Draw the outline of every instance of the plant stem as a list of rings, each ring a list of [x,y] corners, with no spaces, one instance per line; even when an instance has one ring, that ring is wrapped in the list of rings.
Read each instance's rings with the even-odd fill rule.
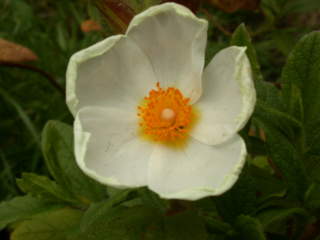
[[[23,69],[38,73],[39,74],[46,78],[52,86],[58,90],[62,96],[65,96],[65,91],[63,87],[48,73],[37,67],[29,65],[19,63],[7,62],[2,62],[1,60],[0,65],[1,66],[3,66],[17,68]]]

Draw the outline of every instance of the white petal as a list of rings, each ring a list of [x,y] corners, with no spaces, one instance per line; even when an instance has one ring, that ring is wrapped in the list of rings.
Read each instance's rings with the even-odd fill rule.
[[[190,97],[192,101],[196,101],[201,94],[201,82],[204,63],[204,58],[207,35],[207,21],[196,17],[191,11],[183,6],[173,3],[167,3],[152,7],[138,15],[134,17],[129,26],[127,32],[128,37],[133,38],[148,57],[153,67],[158,82],[164,87],[177,87],[186,97]]]
[[[162,198],[175,199],[196,200],[202,197],[219,195],[231,188],[238,178],[245,161],[246,153],[246,147],[240,136],[236,135],[232,139],[218,146],[212,146],[201,143],[194,139],[191,139],[187,146],[182,150],[169,148],[164,146],[158,146],[152,154],[150,163],[148,184],[149,188],[158,193]]]
[[[138,187],[147,185],[147,169],[151,153],[153,149],[149,142],[144,142],[137,137],[137,118],[120,109],[112,108],[88,107],[80,110],[76,117],[74,125],[75,147],[76,160],[80,168],[88,175],[102,183],[118,187]]]
[[[195,138],[204,143],[212,145],[221,143],[228,140],[237,132],[244,127],[253,112],[256,99],[256,94],[252,77],[250,64],[245,52],[245,48],[233,46],[220,51],[206,68],[203,77],[203,94],[199,100],[195,105],[199,113],[199,120],[190,134]]]
[[[71,112],[75,115],[80,108],[88,106],[99,106],[106,107],[111,106],[126,109],[129,111],[136,111],[136,104],[140,101],[147,95],[151,88],[155,88],[156,82],[155,77],[151,66],[147,58],[137,45],[131,40],[125,36],[117,35],[108,38],[96,44],[73,55],[70,60],[67,71],[67,103]]]

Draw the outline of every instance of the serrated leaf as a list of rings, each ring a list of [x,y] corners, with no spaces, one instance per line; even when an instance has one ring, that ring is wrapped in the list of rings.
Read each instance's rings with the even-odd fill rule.
[[[23,173],[21,179],[17,179],[17,183],[19,187],[22,191],[26,193],[30,193],[31,195],[40,197],[47,200],[55,202],[64,202],[73,203],[73,201],[72,197],[53,181],[49,179],[49,178],[45,176],[41,176],[31,173]]]
[[[242,24],[238,26],[238,27],[234,32],[231,39],[231,45],[241,46],[245,46],[248,48],[247,49],[246,53],[250,61],[254,76],[256,82],[259,81],[263,81],[263,77],[260,70],[260,65],[257,56],[256,51],[252,43],[251,37],[249,33],[246,28],[245,24]]]
[[[0,205],[0,230],[7,226],[7,224],[22,220],[29,218],[34,215],[42,212],[49,211],[56,208],[61,206],[54,205],[39,199],[33,197],[29,195],[25,195],[27,196],[20,197],[16,197],[10,200],[11,201],[2,202]]]
[[[305,123],[310,123],[320,118],[320,101],[316,101],[316,99],[320,99],[320,32],[313,32],[302,38],[291,53],[283,70],[281,80],[283,84],[283,90],[285,98],[289,104],[294,98],[292,88],[296,87],[300,89],[304,113],[304,119],[301,120]],[[292,116],[295,115],[292,111],[294,108],[289,105]]]
[[[11,236],[11,240],[67,240],[69,235],[72,236],[77,229],[81,218],[83,213],[82,211],[69,208],[65,208],[59,210],[40,214],[31,218],[31,219],[23,222],[14,230]]]
[[[87,204],[91,201],[98,201],[105,198],[105,187],[85,175],[76,164],[73,152],[73,130],[69,125],[56,121],[49,121],[44,128],[42,135],[42,148],[47,167],[59,186],[69,193],[81,202]]]
[[[266,238],[263,231],[263,228],[259,220],[249,216],[242,215],[238,217],[236,221],[236,228],[238,229],[240,237],[240,239],[251,240],[266,240]]]

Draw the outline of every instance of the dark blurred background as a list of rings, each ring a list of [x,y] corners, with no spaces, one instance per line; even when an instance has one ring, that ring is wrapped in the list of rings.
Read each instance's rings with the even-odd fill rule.
[[[131,18],[136,14],[152,5],[164,2],[159,0],[56,0],[0,0],[0,201],[8,199],[20,194],[15,182],[22,172],[34,172],[47,175],[40,147],[41,130],[46,122],[54,118],[71,124],[73,120],[65,104],[64,90],[65,86],[65,73],[68,60],[73,53],[113,34],[124,32]],[[207,53],[207,59],[211,58],[217,51],[229,44],[231,34],[240,23],[245,23],[253,39],[265,79],[276,84],[287,55],[301,36],[313,30],[318,30],[320,26],[320,5],[319,0],[211,0],[202,1],[179,0],[178,2],[187,6],[199,16],[207,19],[210,23]],[[0,239],[6,239],[3,234]]]

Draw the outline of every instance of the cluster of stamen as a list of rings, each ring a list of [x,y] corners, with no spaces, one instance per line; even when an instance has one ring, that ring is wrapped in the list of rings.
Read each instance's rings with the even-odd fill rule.
[[[159,83],[157,83],[157,89],[150,91],[148,96],[144,98],[143,103],[138,108],[138,115],[140,118],[140,125],[144,134],[151,136],[153,140],[164,142],[171,142],[185,139],[190,128],[190,125],[193,118],[193,113],[189,98],[185,98],[178,89],[171,87],[165,89],[161,88]]]

